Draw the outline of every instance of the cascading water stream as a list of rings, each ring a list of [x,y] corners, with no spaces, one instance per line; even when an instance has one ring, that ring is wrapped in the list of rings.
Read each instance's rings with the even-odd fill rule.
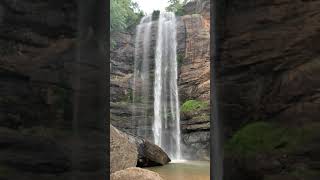
[[[155,68],[154,91],[154,121],[153,128],[155,144],[156,144],[163,148],[169,155],[173,159],[181,159],[181,144],[180,121],[179,96],[177,82],[177,55],[176,51],[177,47],[176,32],[176,21],[174,13],[164,12],[165,13],[160,12],[158,23],[158,29],[156,50],[155,57]]]
[[[142,113],[138,108],[147,109],[150,103],[150,99],[149,95],[150,89],[150,46],[151,38],[152,16],[146,16],[141,19],[139,26],[137,26],[135,43],[134,70],[133,91],[132,95],[133,101],[133,115],[132,122],[136,123],[137,129],[137,135],[141,136],[146,138],[148,134],[146,124],[150,115],[148,111],[144,109]]]
[[[151,51],[152,31],[152,16],[147,16],[143,17],[138,26],[136,32],[134,73],[133,88],[133,116],[132,120],[137,128],[137,135],[150,139],[148,125],[153,116],[152,130],[154,143],[160,146],[169,156],[172,160],[181,160],[181,143],[180,120],[179,95],[177,82],[178,78],[177,65],[177,54],[176,25],[176,19],[174,13],[166,12],[161,12],[159,15],[156,37],[155,57],[153,62],[150,51]],[[153,115],[146,109],[152,105],[152,99],[153,101]],[[153,90],[153,100],[150,96],[152,88]],[[151,79],[152,75],[150,74],[154,71],[154,79]],[[154,67],[150,64],[154,62]],[[143,112],[140,110],[144,108]]]

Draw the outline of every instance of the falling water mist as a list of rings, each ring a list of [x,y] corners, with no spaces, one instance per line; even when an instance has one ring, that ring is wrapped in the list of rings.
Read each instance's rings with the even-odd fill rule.
[[[150,121],[151,113],[145,110],[143,115],[139,116],[138,110],[141,106],[145,106],[149,107],[153,105],[152,124],[153,142],[158,145],[168,154],[171,159],[176,160],[182,159],[181,152],[181,141],[180,118],[179,97],[177,79],[178,81],[177,61],[176,19],[174,13],[168,12],[161,12],[157,24],[152,24],[152,16],[145,16],[137,27],[135,46],[135,57],[133,91],[133,117],[132,121],[137,124],[137,135],[149,138],[148,135],[148,122]],[[152,35],[152,25],[157,25],[157,34],[156,45],[154,54],[154,58],[150,58]],[[150,66],[152,62],[155,66]]]
[[[175,14],[166,12],[164,13],[160,13],[158,24],[158,30],[155,60],[154,96],[154,119],[153,130],[155,143],[164,149],[172,159],[181,159],[181,144],[180,121],[179,98],[177,83],[177,57],[176,50],[177,46],[176,33],[176,23]]]
[[[150,82],[150,46],[151,38],[152,16],[146,16],[141,19],[139,26],[137,26],[135,44],[134,68],[133,91],[132,95],[133,101],[133,112],[132,121],[136,125],[132,127],[137,127],[136,135],[146,138],[148,135],[148,131],[147,124],[150,114],[148,110],[144,110],[150,106],[150,90],[151,86]]]

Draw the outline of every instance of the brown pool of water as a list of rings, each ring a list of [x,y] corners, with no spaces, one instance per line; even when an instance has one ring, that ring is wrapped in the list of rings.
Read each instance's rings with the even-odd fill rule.
[[[174,161],[164,166],[160,166],[145,168],[147,169],[156,172],[165,180],[209,180],[210,178],[210,162],[208,161]]]

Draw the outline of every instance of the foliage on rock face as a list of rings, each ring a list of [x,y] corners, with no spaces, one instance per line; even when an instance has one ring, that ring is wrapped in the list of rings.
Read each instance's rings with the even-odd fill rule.
[[[112,32],[123,31],[132,26],[137,24],[138,23],[140,19],[144,14],[139,8],[137,3],[132,2],[132,0],[111,0],[110,5],[110,31]]]
[[[208,103],[202,101],[194,100],[189,100],[185,102],[184,102],[181,108],[181,112],[183,112],[198,111],[204,109],[208,107]]]
[[[235,134],[231,139],[226,145],[226,150],[229,154],[245,156],[254,156],[260,153],[274,153],[283,152],[288,153],[293,152],[300,148],[304,144],[312,141],[320,135],[317,132],[320,125],[319,124],[315,124],[297,128],[284,128],[280,126],[271,123],[263,122],[256,122],[247,125],[235,133]]]
[[[184,8],[183,10],[184,5],[189,1],[187,0],[182,0],[184,1],[178,0],[169,0],[168,2],[170,3],[168,7],[166,7],[166,10],[170,12],[174,12],[175,14],[180,16],[184,14]]]
[[[177,58],[178,65],[182,65],[184,58],[184,54],[179,54],[178,53]]]

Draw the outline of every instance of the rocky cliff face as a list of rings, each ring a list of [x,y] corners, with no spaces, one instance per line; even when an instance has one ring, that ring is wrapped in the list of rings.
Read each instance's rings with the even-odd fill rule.
[[[70,179],[74,175],[71,171],[76,167],[72,158],[78,153],[84,155],[76,161],[86,162],[76,168],[83,168],[81,180],[89,176],[88,166],[94,166],[95,170],[99,169],[96,163],[104,159],[91,161],[93,153],[89,153],[84,148],[91,148],[90,152],[97,152],[98,146],[88,147],[93,143],[92,139],[99,140],[98,136],[105,138],[98,133],[94,134],[86,133],[89,140],[84,143],[83,139],[73,139],[73,108],[74,96],[73,83],[77,78],[74,64],[78,54],[82,56],[82,52],[78,51],[78,3],[72,0],[61,1],[45,0],[41,1],[29,0],[14,1],[4,0],[0,2],[0,155],[0,172],[1,179]],[[91,29],[91,35],[97,31],[88,22],[87,27]],[[90,125],[96,124],[91,120],[97,118],[90,116]],[[91,56],[93,63],[99,55]],[[87,40],[91,40],[94,36],[87,36]],[[82,127],[81,122],[78,127]],[[78,146],[80,142],[84,144]],[[89,14],[86,18],[90,18]]]
[[[320,1],[282,1],[278,0],[268,1],[263,0],[253,1],[244,1],[230,0],[225,3],[223,20],[224,25],[221,48],[221,59],[217,64],[217,82],[219,93],[221,116],[225,129],[225,136],[229,137],[241,133],[248,132],[245,126],[257,121],[261,121],[285,128],[301,130],[310,137],[301,141],[292,139],[284,141],[282,146],[269,151],[277,155],[271,156],[259,151],[251,165],[239,167],[243,173],[245,168],[253,179],[263,179],[267,178],[276,179],[300,179],[304,178],[311,179],[319,176],[316,172],[319,167],[311,165],[319,162],[319,157],[312,152],[320,148],[315,141],[320,137],[316,134],[311,135],[313,127],[317,127],[319,123],[320,95],[319,91],[320,85],[320,61],[319,56],[320,24]],[[293,141],[297,142],[297,149],[292,152],[287,149]],[[277,135],[280,140],[284,135]],[[255,129],[256,125],[248,127]],[[270,130],[270,134],[277,130]],[[280,165],[282,170],[277,171]],[[262,132],[258,131],[257,137]],[[267,144],[273,144],[273,140]],[[249,163],[247,158],[244,162]],[[234,177],[239,178],[239,174]],[[262,163],[267,161],[271,163]]]
[[[210,135],[209,110],[208,106],[209,102],[210,86],[210,61],[209,54],[210,38],[209,31],[210,27],[209,22],[209,1],[196,1],[188,4],[185,8],[186,16],[177,17],[177,39],[178,43],[177,52],[178,56],[179,84],[179,91],[181,106],[190,102],[204,103],[206,107],[201,109],[196,108],[190,109],[182,115],[182,122],[181,126],[183,131],[183,140],[187,154],[198,154],[194,158],[209,159],[209,141]],[[136,123],[132,122],[132,90],[134,54],[134,43],[135,37],[134,33],[123,34],[119,33],[114,36],[115,46],[111,48],[111,121],[113,125],[121,129],[135,134],[138,128]],[[151,52],[155,50],[155,46],[157,27],[157,21],[154,21],[152,30],[151,43]],[[138,108],[137,116],[141,115],[145,111],[153,111],[153,105],[146,107],[142,105]],[[152,125],[153,117],[150,117],[147,125],[150,130],[150,137],[152,137]],[[155,54],[151,53],[151,60]]]
[[[225,28],[224,30],[225,34],[222,46],[222,56],[217,68],[220,77],[219,86],[224,89],[220,91],[223,99],[223,107],[227,111],[225,119],[230,123],[234,122],[234,126],[237,128],[243,119],[250,120],[277,118],[282,121],[314,121],[318,120],[319,98],[319,49],[317,43],[320,37],[319,32],[319,1],[265,1],[261,0],[256,2],[246,2],[230,1],[226,9]]]
[[[69,171],[71,162],[68,156],[68,152],[64,150],[63,145],[69,138],[65,139],[64,143],[58,144],[56,140],[70,135],[72,113],[71,104],[71,89],[69,85],[71,74],[70,64],[74,58],[74,41],[76,30],[76,4],[72,1],[9,1],[5,0],[0,2],[0,110],[0,147],[1,158],[0,163],[1,171],[6,173],[1,173],[1,178],[16,179],[19,173],[23,173],[22,178],[39,178],[34,172],[44,173],[43,178],[49,177],[53,174],[60,174]]]
[[[194,1],[186,5],[185,10],[186,15],[182,16],[181,20],[183,23],[184,30],[177,29],[179,33],[183,32],[183,42],[178,43],[184,45],[184,50],[178,50],[179,72],[179,89],[181,105],[181,114],[183,138],[188,150],[191,150],[190,154],[196,154],[196,158],[205,159],[209,159],[210,122],[210,110],[209,106],[210,102],[210,15],[210,1],[200,0],[202,1]],[[196,107],[200,104],[207,107]],[[178,39],[180,39],[181,34],[178,33]]]

